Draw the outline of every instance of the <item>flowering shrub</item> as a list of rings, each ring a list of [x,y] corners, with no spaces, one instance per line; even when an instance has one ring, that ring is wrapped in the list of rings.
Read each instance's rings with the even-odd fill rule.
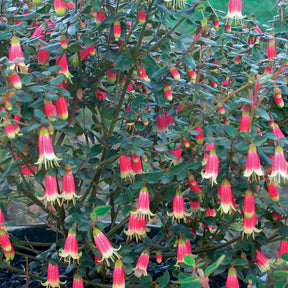
[[[285,5],[281,2],[276,2],[277,14],[272,22],[260,24],[256,19],[243,16],[241,0],[230,0],[227,12],[217,11],[206,1],[198,1],[184,5],[184,1],[90,1],[32,0],[34,2],[2,1],[0,33],[1,178],[0,243],[4,258],[11,266],[2,262],[1,266],[11,270],[17,241],[10,241],[5,203],[11,201],[19,206],[24,214],[56,231],[63,237],[37,257],[49,275],[41,282],[48,287],[61,287],[58,265],[68,265],[74,276],[73,287],[93,286],[98,287],[195,287],[209,287],[209,278],[226,271],[226,287],[239,287],[239,281],[259,287],[285,287],[287,280],[287,249],[288,233],[285,196],[281,191],[287,177],[287,138],[287,43]],[[270,261],[262,248],[275,241],[280,249],[277,261]],[[160,275],[152,275],[149,266],[157,261],[158,265],[168,258],[168,269]],[[157,224],[160,229],[151,233],[149,224]],[[38,205],[37,214],[30,208]]]

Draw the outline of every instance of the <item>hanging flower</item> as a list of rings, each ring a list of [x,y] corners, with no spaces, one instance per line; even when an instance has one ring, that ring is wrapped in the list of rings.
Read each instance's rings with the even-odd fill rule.
[[[161,251],[158,250],[156,253],[156,260],[157,264],[161,264],[162,260],[162,256]]]
[[[4,127],[5,133],[8,138],[12,140],[13,139],[15,139],[16,135],[16,130],[9,117],[10,116],[7,116],[5,121],[4,123]]]
[[[55,121],[56,119],[56,111],[54,106],[52,100],[45,98],[44,99],[44,108],[46,116],[50,121]]]
[[[140,191],[138,198],[137,208],[136,212],[131,212],[133,215],[133,213],[137,213],[140,218],[140,219],[144,217],[145,218],[149,221],[151,216],[154,217],[155,215],[150,210],[150,199],[149,192],[146,186],[143,186]]]
[[[250,188],[245,192],[244,203],[243,208],[245,217],[250,218],[252,218],[255,213],[255,199],[252,190]]]
[[[183,152],[180,148],[179,150],[180,147],[180,144],[176,146],[175,149],[174,149],[170,152],[178,159],[173,159],[173,161],[174,165],[178,164],[179,161]]]
[[[51,166],[53,168],[54,166],[59,167],[58,161],[62,159],[57,158],[55,154],[54,155],[53,147],[49,134],[48,129],[43,126],[40,129],[38,141],[39,158],[35,164],[39,166],[40,170],[44,162],[45,169],[47,170],[47,168]]]
[[[65,50],[68,48],[67,38],[63,35],[60,35],[60,44],[62,49]]]
[[[243,175],[245,176],[243,177],[248,177],[249,180],[252,175],[252,181],[255,180],[257,180],[257,176],[259,176],[258,178],[265,175],[261,168],[261,165],[259,157],[257,153],[257,149],[255,145],[252,142],[249,147],[248,153],[246,161],[246,168]]]
[[[121,27],[120,22],[118,18],[117,17],[113,25],[113,30],[114,38],[117,40],[119,40],[121,35]]]
[[[250,132],[250,128],[249,130],[250,124],[250,112],[249,114],[250,106],[248,105],[244,105],[241,110],[242,110],[242,114],[240,122],[240,132]]]
[[[173,99],[172,91],[171,86],[170,84],[166,83],[165,82],[164,88],[164,92],[165,96],[168,101],[172,101]]]
[[[246,17],[242,15],[242,1],[240,0],[229,0],[228,7],[228,12],[225,18],[232,19],[236,19],[236,21],[240,20]]]
[[[101,25],[103,22],[105,18],[105,9],[102,7],[98,13],[97,12],[96,23],[97,25]]]
[[[10,66],[11,71],[18,67],[22,73],[26,73],[28,70],[29,64],[27,67],[25,64],[23,60],[24,59],[23,52],[21,47],[20,42],[18,38],[14,36],[11,40],[11,44],[9,52],[9,61],[14,63]]]
[[[171,66],[169,67],[172,77],[175,79],[173,80],[179,81],[180,79],[180,74],[179,72],[175,67]]]
[[[57,72],[63,74],[64,74],[69,81],[72,82],[71,80],[72,76],[69,71],[68,68],[68,64],[67,59],[65,54],[61,55],[63,56],[56,56],[56,65],[62,68]],[[64,1],[63,1],[63,2],[67,3]],[[59,0],[61,1],[63,0]]]
[[[60,96],[55,102],[56,109],[58,116],[60,120],[64,121],[68,119],[68,109],[67,102],[64,96]]]
[[[266,180],[266,187],[272,201],[274,202],[278,202],[279,200],[279,194],[277,188],[274,183],[276,181],[274,180],[270,180],[268,177]]]
[[[204,179],[208,179],[212,181],[212,187],[214,183],[217,184],[217,179],[219,167],[219,159],[216,153],[216,148],[213,148],[207,158],[207,163],[206,165],[205,172],[201,172],[203,180]],[[212,144],[214,144],[213,142]]]
[[[49,51],[47,50],[45,50],[45,45],[41,45],[38,52],[38,63],[41,65],[48,65],[49,61]]]
[[[288,239],[283,239],[280,244],[278,255],[280,264],[283,260],[282,261],[282,256],[284,253],[288,253]]]
[[[17,73],[13,71],[13,72],[10,73],[9,79],[11,84],[12,84],[13,88],[17,90],[21,90],[22,88],[22,84],[21,79]]]
[[[47,286],[48,288],[52,287],[50,288],[62,287],[59,285],[62,285],[66,283],[67,282],[61,282],[59,278],[59,268],[57,264],[55,265],[54,265],[50,263],[48,264],[47,277],[47,281],[44,283],[40,283],[44,286]]]
[[[284,106],[284,101],[282,97],[281,91],[279,87],[274,87],[274,92],[273,90],[274,96],[274,98],[273,96],[276,105],[278,106],[276,107],[283,108]]]
[[[1,225],[1,223],[5,222],[5,220],[1,207],[0,210],[0,235],[2,232],[6,232],[8,229],[5,225]]]
[[[189,188],[193,191],[198,194],[201,193],[201,189],[194,176],[190,173],[188,173],[188,182]]]
[[[269,178],[273,180],[273,179],[278,183],[280,183],[280,177],[281,177],[285,180],[287,177],[287,163],[284,154],[283,149],[280,145],[277,145],[276,149],[275,147],[275,153],[273,158],[272,165],[271,173],[269,177]]]
[[[72,288],[84,288],[84,285],[83,280],[81,275],[77,274],[75,274],[73,278],[73,284]]]
[[[277,137],[278,140],[282,138],[285,138],[285,136],[279,127],[278,124],[277,124],[272,120],[271,119],[268,123],[272,129],[273,134]]]
[[[130,213],[128,225],[128,230],[125,230],[124,232],[127,236],[127,240],[129,241],[133,239],[134,237],[136,240],[137,243],[139,239],[140,240],[141,240],[147,237],[146,230],[146,217],[140,217],[137,213],[137,211],[134,207]]]
[[[115,263],[113,274],[113,283],[112,288],[125,288],[125,275],[124,270],[123,263],[119,258]]]
[[[165,0],[165,1],[167,4],[169,8],[176,9],[181,9],[185,8],[185,6],[186,0]]]
[[[177,264],[181,263],[184,263],[185,262],[184,259],[186,254],[189,254],[189,252],[186,245],[186,241],[181,235],[181,237],[178,242],[177,255],[177,261],[175,266],[180,266]]]
[[[79,258],[81,257],[82,253],[78,253],[78,241],[76,238],[76,231],[75,231],[71,228],[70,227],[68,234],[68,235],[65,241],[64,248],[59,254],[60,257],[66,259],[64,260],[68,259],[69,265],[72,258],[72,262],[77,261],[79,265]]]
[[[147,271],[147,270],[149,263],[149,258],[150,254],[148,250],[144,250],[141,254],[137,262],[136,267],[132,270],[134,270],[134,275],[138,278],[142,277],[143,276],[148,276]]]
[[[139,80],[142,80],[146,82],[150,82],[151,81],[148,76],[146,70],[142,67],[141,66],[138,70],[138,76]]]
[[[44,200],[44,206],[47,207],[47,203],[50,202],[51,202],[52,205],[54,205],[54,202],[57,201],[59,206],[61,206],[62,205],[59,199],[61,197],[58,192],[57,178],[56,177],[51,175],[50,172],[47,172],[45,178],[45,193],[43,197],[37,197],[40,201]]]
[[[266,272],[270,270],[270,265],[271,261],[266,257],[258,250],[256,248],[256,256],[255,260],[256,264],[260,267],[259,268]]]
[[[99,229],[95,228],[94,228],[93,232],[93,236],[94,242],[100,252],[102,256],[101,260],[98,262],[102,262],[104,259],[106,262],[108,267],[110,267],[109,258],[114,262],[116,256],[119,260],[121,257],[117,252],[121,247],[121,246],[117,249],[113,248],[110,242],[107,238]]]
[[[234,212],[235,210],[235,208],[233,204],[233,196],[231,186],[229,180],[225,178],[222,182],[221,186],[220,187],[220,204],[221,202],[220,208],[221,206],[221,211],[226,214],[231,214],[233,209]]]
[[[228,274],[225,285],[226,288],[239,288],[239,283],[237,275],[237,272],[235,268],[234,267],[230,267],[228,273]]]
[[[145,8],[142,6],[141,6],[138,11],[138,22],[143,25],[144,23],[145,25],[146,19],[146,15]]]
[[[176,218],[176,222],[180,223],[180,220],[183,219],[186,221],[186,217],[192,216],[190,215],[193,213],[189,213],[185,212],[185,205],[183,196],[181,191],[178,187],[176,190],[176,194],[173,199],[173,212],[171,213],[167,212],[168,217],[173,217],[172,220],[172,224]]]
[[[200,126],[197,127],[193,130],[196,131],[200,132],[199,134],[195,136],[196,142],[198,145],[203,145],[204,141],[204,135],[203,128]]]
[[[107,79],[109,84],[114,84],[116,81],[117,74],[115,73],[114,69],[109,69],[107,73]]]
[[[131,154],[131,163],[132,169],[135,174],[142,174],[143,170],[142,165],[142,161],[140,156],[138,156],[134,153],[133,152],[135,151],[132,151]]]
[[[66,200],[67,202],[72,200],[73,202],[74,207],[77,199],[82,197],[80,195],[76,195],[75,190],[75,186],[74,175],[73,177],[71,166],[68,164],[64,166],[65,172],[65,174],[62,179],[62,193],[63,201]]]
[[[275,43],[275,37],[273,36],[270,36],[274,38],[269,39],[267,47],[267,57],[268,59],[275,58],[277,57]]]
[[[7,262],[9,262],[13,260],[15,256],[14,248],[13,247],[7,234],[5,230],[1,230],[0,233],[0,246],[2,247],[4,255],[5,255],[6,261]]]
[[[192,199],[190,201],[190,205],[191,213],[194,214],[195,214],[200,211],[201,207],[201,203],[200,200],[196,200]]]
[[[61,17],[64,16],[64,15],[66,11],[66,1],[62,0],[54,0],[54,8],[57,16]]]
[[[128,180],[133,181],[135,175],[133,171],[131,161],[129,157],[125,155],[121,155],[119,158],[120,164],[120,175],[121,179],[126,179],[124,180],[130,179]]]
[[[247,218],[244,214],[243,219],[243,233],[248,235],[248,236],[252,235],[254,240],[254,232],[258,233],[262,230],[260,230],[255,227],[257,220],[256,214],[254,212],[254,214],[251,218]]]

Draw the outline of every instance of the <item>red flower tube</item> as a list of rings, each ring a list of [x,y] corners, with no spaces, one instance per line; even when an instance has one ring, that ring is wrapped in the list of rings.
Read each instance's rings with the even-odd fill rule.
[[[58,116],[60,120],[64,121],[68,119],[68,109],[67,102],[64,96],[60,96],[55,102],[56,109]]]
[[[81,197],[80,195],[76,195],[75,188],[75,182],[71,167],[68,163],[64,168],[65,170],[65,174],[62,179],[62,195],[63,201],[66,200],[68,204],[68,201],[73,201],[73,205],[75,206],[76,202],[77,199]]]
[[[143,276],[148,276],[147,271],[147,270],[149,263],[149,258],[150,254],[148,250],[146,250],[142,252],[137,262],[136,267],[132,270],[134,270],[134,275],[138,278],[142,277]]]
[[[115,263],[113,274],[113,283],[112,288],[125,288],[125,275],[124,270],[123,263],[119,258]]]
[[[130,179],[128,180],[133,181],[135,175],[132,168],[132,164],[130,159],[129,157],[125,155],[121,155],[119,158],[120,164],[120,175],[121,179],[126,179],[124,180]]]
[[[188,182],[189,188],[193,191],[198,194],[201,193],[201,189],[199,185],[194,177],[191,173],[188,173]]]
[[[11,44],[9,52],[9,61],[13,62],[13,63],[10,67],[11,70],[13,70],[18,67],[19,67],[20,71],[24,73],[26,73],[28,70],[28,66],[26,66],[23,60],[24,59],[23,52],[21,47],[20,42],[18,38],[14,36],[11,40]]]
[[[250,218],[252,218],[255,213],[255,199],[253,193],[251,189],[247,189],[245,193],[244,202],[243,208],[245,217]]]
[[[250,106],[248,105],[244,105],[241,110],[242,110],[242,114],[240,122],[240,132],[250,132],[249,128],[250,124],[250,112],[249,114]]]
[[[275,147],[275,153],[273,158],[272,165],[271,173],[269,177],[269,178],[273,180],[273,179],[278,183],[280,183],[280,177],[281,177],[285,180],[287,177],[287,163],[284,154],[283,149],[280,145],[277,145],[276,149]]]
[[[120,22],[118,18],[117,17],[113,25],[113,33],[116,40],[119,40],[121,35],[121,27]]]
[[[145,8],[142,6],[141,6],[138,11],[138,21],[140,24],[144,24],[146,20],[146,15]]]
[[[21,79],[17,73],[16,72],[12,72],[9,77],[10,83],[12,84],[13,88],[17,90],[21,90],[22,88],[22,84]]]
[[[57,264],[55,265],[54,265],[50,263],[48,264],[47,277],[47,281],[44,283],[40,283],[44,286],[47,286],[52,288],[61,287],[60,285],[64,284],[66,283],[61,282],[59,278],[59,268]]]
[[[75,274],[73,278],[73,284],[72,288],[84,288],[84,285],[83,280],[81,275],[77,274]]]
[[[54,8],[57,16],[61,17],[64,16],[64,15],[66,11],[66,1],[60,0],[54,0]]]
[[[233,196],[231,186],[229,180],[225,178],[222,182],[221,186],[220,187],[220,194],[221,212],[222,210],[224,214],[231,214],[233,209],[235,212],[235,208],[233,204]]]
[[[212,183],[212,187],[215,182],[217,185],[217,179],[219,167],[219,159],[216,153],[216,148],[212,148],[214,149],[211,149],[210,153],[207,158],[207,162],[204,174],[202,171],[202,178],[205,179],[210,179]]]
[[[45,113],[48,119],[48,120],[53,121],[57,120],[56,119],[56,111],[54,106],[52,100],[45,98],[44,99],[44,107]]]
[[[228,274],[225,285],[226,288],[239,288],[239,283],[236,270],[234,267],[230,267],[232,268],[229,268]]]
[[[124,232],[127,236],[127,240],[129,241],[133,239],[134,237],[136,240],[137,243],[139,239],[140,240],[141,240],[147,237],[146,230],[146,217],[139,217],[135,208],[130,212],[130,213],[128,225],[128,230],[125,230]]]
[[[245,17],[242,14],[242,1],[240,0],[229,0],[228,7],[228,12],[225,18],[232,19],[236,19],[238,22],[239,18],[240,20]]]
[[[263,255],[260,251],[256,249],[256,256],[255,261],[256,263],[259,267],[260,268],[264,271],[266,272],[270,270],[270,262],[268,258]]]
[[[272,120],[271,119],[268,123],[272,129],[273,134],[277,137],[277,139],[285,138],[285,136],[279,127],[278,124],[277,124]]]

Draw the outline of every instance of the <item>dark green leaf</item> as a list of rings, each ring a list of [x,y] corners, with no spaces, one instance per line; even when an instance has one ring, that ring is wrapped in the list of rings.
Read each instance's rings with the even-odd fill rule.
[[[159,283],[159,287],[162,288],[168,287],[166,286],[169,284],[170,280],[169,272],[166,270],[164,274],[163,275],[163,276],[157,278],[157,282]]]
[[[123,71],[127,71],[132,67],[135,65],[135,61],[130,55],[122,53],[116,60],[114,64],[115,69]]]
[[[46,118],[45,114],[40,110],[39,109],[35,109],[34,112],[34,116],[37,118],[42,119]]]
[[[187,254],[184,256],[184,261],[186,265],[191,266],[193,266],[195,263],[195,259],[191,256],[193,255]]]
[[[230,125],[229,124],[226,128],[226,133],[233,138],[237,136],[238,134],[237,130],[232,126]]]
[[[90,216],[93,220],[97,218],[98,216],[102,216],[106,214],[111,208],[111,206],[97,206],[93,211]]]
[[[271,120],[270,119],[270,116],[269,115],[265,110],[258,108],[256,108],[255,111],[257,115],[267,121]]]
[[[281,277],[288,278],[288,271],[284,270],[286,271],[282,270],[276,270],[273,272],[273,276],[276,277]]]

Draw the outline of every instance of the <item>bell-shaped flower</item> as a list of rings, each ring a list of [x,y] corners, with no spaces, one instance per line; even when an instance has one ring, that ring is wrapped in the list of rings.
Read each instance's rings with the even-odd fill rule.
[[[65,15],[66,9],[66,1],[62,0],[54,0],[54,8],[57,16],[61,17]]]
[[[48,173],[47,171],[45,178],[45,193],[43,197],[36,197],[40,200],[44,200],[44,206],[47,207],[47,203],[50,202],[51,202],[52,205],[54,205],[54,203],[56,200],[61,207],[61,200],[60,202],[61,195],[59,195],[58,190],[57,180],[56,176],[52,176],[49,171]]]
[[[136,266],[133,270],[134,270],[134,275],[138,278],[142,277],[143,276],[148,276],[147,271],[147,270],[149,263],[150,252],[148,250],[144,250],[141,254],[139,258],[138,259]]]
[[[61,282],[59,278],[59,268],[57,264],[55,265],[54,265],[50,263],[48,264],[47,277],[47,281],[44,283],[40,283],[44,286],[46,286],[49,288],[56,288],[61,287],[61,285],[65,284],[65,282]]]
[[[271,173],[269,177],[272,181],[273,179],[278,183],[280,183],[280,179],[281,177],[284,179],[284,183],[287,177],[287,163],[284,155],[283,148],[279,145],[277,145],[275,149],[274,158],[273,156]]]
[[[175,220],[180,223],[180,222],[182,218],[185,222],[186,221],[186,217],[189,217],[193,214],[185,212],[185,205],[184,198],[180,189],[178,187],[176,190],[176,193],[173,199],[172,212],[172,213],[167,212],[167,214],[169,217],[173,217],[172,220],[172,224]]]
[[[261,170],[261,165],[260,160],[258,155],[256,146],[255,145],[251,143],[249,147],[248,153],[246,161],[246,168],[243,175],[249,179],[252,177],[252,181],[255,180],[257,180],[257,175],[258,177],[264,176],[264,173],[262,169]]]
[[[76,195],[75,188],[75,182],[71,167],[68,163],[67,165],[64,166],[65,172],[65,174],[62,179],[62,195],[63,201],[72,201],[74,206],[75,206],[76,202],[77,199],[82,197],[80,195]]]
[[[157,264],[161,264],[162,262],[162,255],[161,251],[158,250],[156,253],[156,260]]]
[[[217,179],[219,168],[219,158],[217,154],[216,153],[216,148],[213,148],[207,158],[207,164],[206,162],[205,172],[201,172],[202,176],[203,179],[207,179],[211,180],[212,185],[212,187],[214,183],[217,184]]]
[[[61,55],[63,56],[56,56],[56,62],[57,66],[61,67],[61,69],[57,72],[63,74],[64,74],[69,81],[72,82],[71,80],[72,76],[69,71],[68,68],[68,64],[67,59],[65,54]],[[65,1],[59,0],[61,1],[66,3]]]
[[[235,208],[233,204],[233,196],[231,186],[229,180],[225,178],[222,182],[222,183],[219,189],[220,203],[221,211],[225,214],[231,214],[233,209],[235,212]]]
[[[66,239],[65,241],[64,248],[59,254],[60,257],[66,259],[64,260],[68,260],[69,264],[70,264],[72,258],[72,262],[77,261],[79,264],[79,258],[81,257],[82,253],[78,253],[78,241],[76,237],[76,231],[73,230],[73,228],[70,228]]]
[[[58,116],[60,120],[64,121],[68,119],[68,109],[67,102],[64,96],[60,96],[55,102],[56,109]]]
[[[11,71],[12,70],[15,70],[18,66],[20,70],[20,71],[24,73],[26,73],[28,70],[28,66],[25,65],[24,60],[23,52],[21,47],[19,39],[15,36],[11,38],[11,44],[9,52],[9,61],[14,63],[10,66]]]
[[[250,126],[250,117],[251,119],[250,115],[249,110],[250,112],[250,106],[248,105],[244,105],[241,110],[242,110],[242,114],[240,122],[240,132],[250,132],[249,128]]]
[[[13,247],[7,234],[6,235],[6,230],[1,230],[0,233],[0,246],[2,247],[4,255],[5,255],[6,261],[7,262],[9,262],[13,260],[15,256],[14,248]]]
[[[194,176],[190,173],[188,173],[188,182],[189,188],[193,191],[198,194],[201,193],[201,189]]]
[[[84,285],[82,276],[78,274],[75,274],[73,278],[73,284],[72,288],[84,288]]]
[[[288,239],[286,238],[287,239],[283,239],[281,240],[278,254],[279,260],[278,260],[280,263],[284,260],[281,258],[284,253],[288,254]]]
[[[136,212],[131,212],[132,214],[136,213],[138,214],[140,218],[146,218],[149,222],[151,216],[156,216],[150,210],[150,199],[149,192],[146,186],[143,186],[140,191],[138,198],[137,208]]]
[[[269,59],[277,57],[275,43],[275,37],[273,36],[271,37],[274,37],[268,40],[267,51],[267,58]]]
[[[38,141],[39,158],[35,164],[39,166],[40,170],[43,164],[44,164],[46,171],[47,169],[50,165],[53,169],[54,166],[58,167],[59,166],[58,161],[62,159],[57,158],[54,152],[52,143],[51,139],[49,135],[48,129],[43,126],[40,129]]]
[[[146,230],[146,217],[140,217],[135,208],[130,213],[128,225],[128,230],[125,230],[124,232],[127,236],[127,240],[129,241],[133,239],[134,237],[136,240],[137,243],[139,239],[140,240],[141,240],[147,237]]]
[[[228,7],[228,12],[225,18],[232,19],[236,19],[236,21],[243,19],[245,16],[242,15],[242,1],[240,0],[229,0]]]
[[[120,165],[120,175],[121,179],[130,180],[130,181],[134,181],[135,173],[133,172],[131,160],[128,156],[124,155],[122,155],[119,157]]]
[[[108,239],[99,229],[95,228],[94,228],[93,232],[93,236],[94,242],[96,246],[100,252],[102,256],[102,259],[98,262],[103,262],[101,261],[105,260],[109,268],[110,266],[109,259],[110,259],[114,262],[116,256],[119,260],[121,258],[117,251],[121,248],[121,246],[117,249],[113,248],[109,240]]]
[[[256,256],[255,261],[257,265],[258,265],[260,269],[266,272],[270,270],[270,264],[273,262],[270,260],[265,256],[258,250],[256,248]]]
[[[256,226],[257,218],[255,212],[254,214],[251,218],[247,218],[244,214],[243,219],[243,238],[245,233],[248,236],[252,235],[252,236],[254,240],[254,232],[258,233],[262,230],[257,229]]]
[[[277,139],[285,138],[285,136],[278,125],[279,124],[277,124],[272,120],[271,119],[268,123],[272,129],[273,134],[277,137]]]
[[[244,200],[243,209],[245,217],[250,218],[252,218],[255,213],[255,200],[254,195],[251,189],[249,188],[250,189],[246,190]]]
[[[237,275],[237,272],[235,268],[234,267],[230,267],[228,273],[228,274],[225,285],[226,288],[239,288],[239,283]]]
[[[113,281],[112,288],[125,288],[125,275],[124,270],[123,263],[119,258],[115,263],[115,264],[113,272]]]

